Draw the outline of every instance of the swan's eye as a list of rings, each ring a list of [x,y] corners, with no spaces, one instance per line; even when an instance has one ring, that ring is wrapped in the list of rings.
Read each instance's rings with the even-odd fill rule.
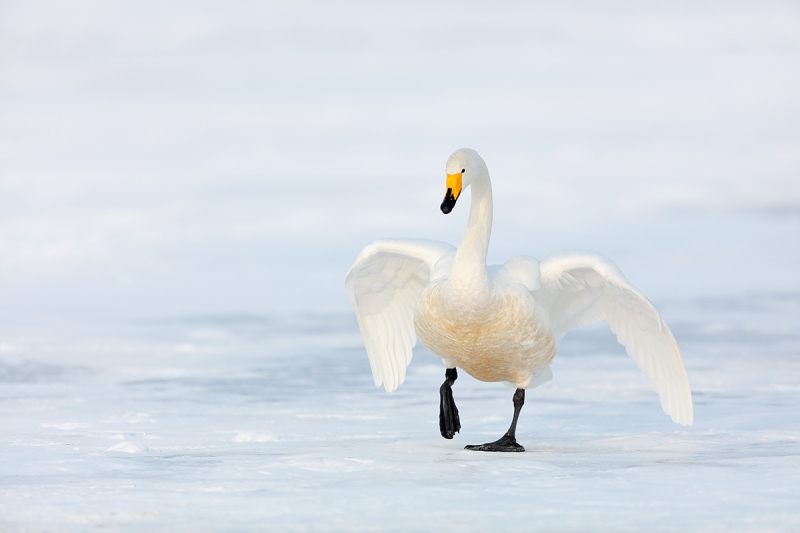
[[[465,169],[462,169],[461,173],[463,173],[461,174],[465,173]]]

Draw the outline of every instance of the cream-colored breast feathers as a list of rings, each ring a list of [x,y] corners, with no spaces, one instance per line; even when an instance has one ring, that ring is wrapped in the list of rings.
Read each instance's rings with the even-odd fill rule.
[[[523,285],[495,286],[488,302],[479,309],[465,309],[450,305],[443,299],[442,292],[446,279],[431,284],[420,295],[414,319],[416,333],[423,345],[436,355],[453,363],[477,379],[489,382],[506,381],[525,388],[533,374],[550,363],[556,352],[555,338],[543,311]]]

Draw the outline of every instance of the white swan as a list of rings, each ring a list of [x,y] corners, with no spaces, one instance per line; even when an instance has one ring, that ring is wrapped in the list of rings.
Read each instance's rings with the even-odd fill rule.
[[[496,442],[466,448],[487,451],[525,451],[515,440],[515,428],[527,387],[541,384],[552,378],[549,365],[556,353],[556,341],[571,329],[601,320],[607,321],[620,342],[649,379],[661,400],[662,409],[677,423],[691,426],[693,419],[691,392],[679,348],[672,334],[651,303],[627,282],[621,271],[609,259],[587,252],[559,253],[540,262],[530,257],[516,257],[501,266],[486,266],[493,210],[491,183],[485,161],[472,149],[461,149],[452,154],[446,164],[446,194],[440,210],[449,214],[464,188],[473,187],[468,225],[458,250],[448,243],[426,240],[379,240],[364,248],[347,274],[346,284],[365,343],[375,384],[392,393],[404,380],[406,366],[410,363],[417,338],[444,362],[447,377],[440,390],[440,433],[450,439],[461,429],[451,387],[457,377],[456,366],[482,381],[504,381],[515,385],[513,420],[508,432]]]

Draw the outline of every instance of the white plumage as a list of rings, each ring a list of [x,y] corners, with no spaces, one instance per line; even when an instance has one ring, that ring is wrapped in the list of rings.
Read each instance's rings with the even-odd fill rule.
[[[677,424],[690,425],[693,419],[691,394],[679,347],[672,334],[651,303],[634,288],[611,260],[589,252],[565,252],[538,261],[527,257],[517,257],[500,266],[485,266],[492,220],[491,182],[484,162],[476,152],[465,148],[454,153],[447,162],[449,209],[443,204],[442,211],[449,212],[464,187],[472,186],[472,204],[467,229],[458,250],[448,243],[424,240],[380,240],[363,249],[347,275],[346,284],[362,332],[376,386],[382,385],[390,393],[403,383],[417,337],[450,368],[459,367],[483,381],[509,381],[521,389],[547,381],[550,362],[555,354],[555,341],[572,329],[604,319],[660,395],[662,408]]]
[[[383,384],[387,392],[393,392],[405,380],[405,370],[412,358],[412,349],[416,344],[417,338],[414,330],[413,317],[419,295],[429,283],[438,261],[443,257],[455,253],[455,248],[449,244],[435,241],[409,240],[383,240],[373,243],[362,250],[346,278],[346,284],[351,300],[354,304],[359,325],[363,336],[376,386]]]

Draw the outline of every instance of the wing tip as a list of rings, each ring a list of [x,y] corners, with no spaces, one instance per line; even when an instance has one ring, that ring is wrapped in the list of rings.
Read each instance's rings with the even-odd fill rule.
[[[683,426],[693,426],[693,406],[690,398],[688,407],[681,409],[676,409],[670,410],[673,412],[668,412],[665,410],[674,422]]]
[[[688,417],[680,416],[671,416],[672,420],[676,423],[681,425],[682,426],[692,426],[693,424],[693,418],[690,414]]]

